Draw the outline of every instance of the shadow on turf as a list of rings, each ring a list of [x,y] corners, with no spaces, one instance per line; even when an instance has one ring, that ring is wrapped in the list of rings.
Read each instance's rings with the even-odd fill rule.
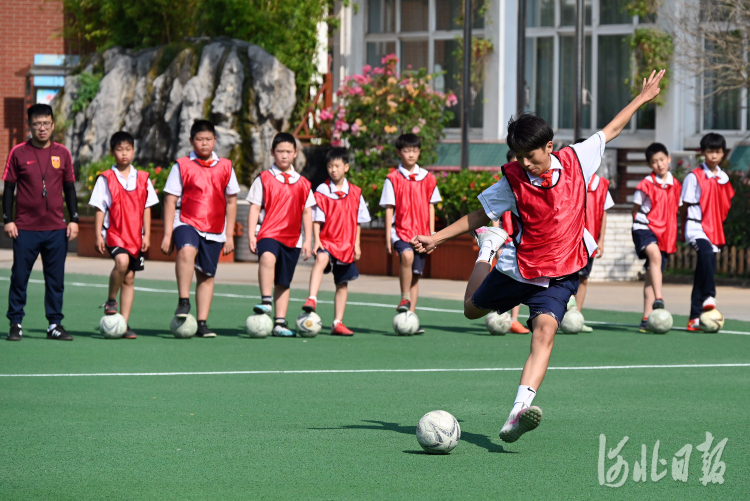
[[[372,424],[352,425],[346,425],[335,428],[309,428],[312,430],[334,430],[351,429],[378,430],[396,432],[413,436],[415,433],[415,426],[405,426],[390,422],[374,420],[362,420],[366,423]],[[482,435],[461,430],[461,440],[485,449],[491,453],[508,453],[515,454],[518,452],[512,451],[506,451],[501,445],[493,443],[489,437]],[[414,450],[402,451],[407,454],[427,454],[426,452]]]

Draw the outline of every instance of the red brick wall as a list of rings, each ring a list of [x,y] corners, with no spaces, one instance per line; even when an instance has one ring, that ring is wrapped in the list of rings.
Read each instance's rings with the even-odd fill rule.
[[[8,153],[14,145],[25,140],[24,133],[25,109],[25,76],[34,59],[34,54],[65,54],[65,43],[61,34],[63,26],[63,13],[62,2],[55,0],[0,0],[0,12],[4,13],[0,27],[0,115],[2,122],[0,132],[0,170],[4,169]]]

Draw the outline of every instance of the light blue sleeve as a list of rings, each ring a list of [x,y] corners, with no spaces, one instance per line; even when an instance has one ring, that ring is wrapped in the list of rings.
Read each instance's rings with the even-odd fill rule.
[[[504,176],[500,181],[491,186],[481,193],[478,198],[487,216],[494,221],[498,221],[501,218],[503,213],[509,210],[518,217],[518,214],[515,197],[507,180]]]

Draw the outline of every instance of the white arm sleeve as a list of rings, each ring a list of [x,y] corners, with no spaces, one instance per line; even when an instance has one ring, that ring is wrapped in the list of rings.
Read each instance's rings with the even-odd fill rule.
[[[599,131],[583,142],[571,146],[575,152],[581,165],[585,179],[587,185],[600,166],[602,157],[605,149],[606,143],[605,137],[603,131]]]
[[[604,205],[604,209],[605,211],[609,209],[615,205],[615,204],[609,192],[607,192],[607,193]]]
[[[700,202],[701,192],[695,174],[691,172],[685,178],[683,184],[680,202],[691,204],[695,204]]]
[[[435,186],[434,190],[431,196],[430,203],[432,204],[436,204],[443,200],[439,192],[439,190],[437,186]]]
[[[111,197],[106,180],[103,176],[99,176],[92,191],[90,199],[88,204],[104,212],[106,212],[111,204]]]
[[[358,210],[357,221],[358,224],[366,223],[371,221],[371,219],[368,208],[363,196],[360,196],[360,202]]]
[[[240,189],[234,169],[232,169],[230,179],[228,184],[225,190],[225,195],[235,195],[240,192]]]
[[[385,208],[389,205],[394,206],[396,205],[395,197],[395,193],[390,179],[386,179],[383,186],[383,189],[379,205]]]
[[[263,188],[260,175],[253,182],[249,190],[247,195],[246,200],[255,205],[263,206]]]
[[[170,194],[181,197],[182,193],[182,184],[179,166],[176,162],[172,167],[169,174],[165,185],[164,192]]]
[[[504,212],[509,210],[518,217],[515,197],[509,184],[507,178],[503,177],[496,183],[488,188],[479,195],[478,198],[487,216],[494,221],[499,220]]]
[[[147,195],[146,208],[151,207],[158,204],[159,200],[157,195],[154,189],[152,184],[151,179],[148,179],[147,186]]]

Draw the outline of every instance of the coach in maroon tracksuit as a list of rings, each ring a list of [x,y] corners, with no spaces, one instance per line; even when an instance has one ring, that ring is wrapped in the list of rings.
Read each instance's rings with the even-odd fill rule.
[[[16,146],[11,150],[3,175],[4,186],[3,201],[4,230],[7,236],[13,239],[13,262],[9,294],[9,307],[7,316],[11,323],[7,340],[19,342],[22,338],[22,322],[26,300],[26,291],[32,267],[41,252],[45,284],[45,310],[49,324],[47,339],[73,340],[61,325],[64,283],[64,270],[68,241],[75,239],[78,233],[78,217],[73,168],[70,152],[63,146],[50,140],[54,129],[53,109],[46,104],[35,104],[28,109],[27,113],[31,134],[31,140]],[[72,221],[66,224],[63,211],[63,194]],[[15,219],[13,213],[14,192],[18,192]]]

